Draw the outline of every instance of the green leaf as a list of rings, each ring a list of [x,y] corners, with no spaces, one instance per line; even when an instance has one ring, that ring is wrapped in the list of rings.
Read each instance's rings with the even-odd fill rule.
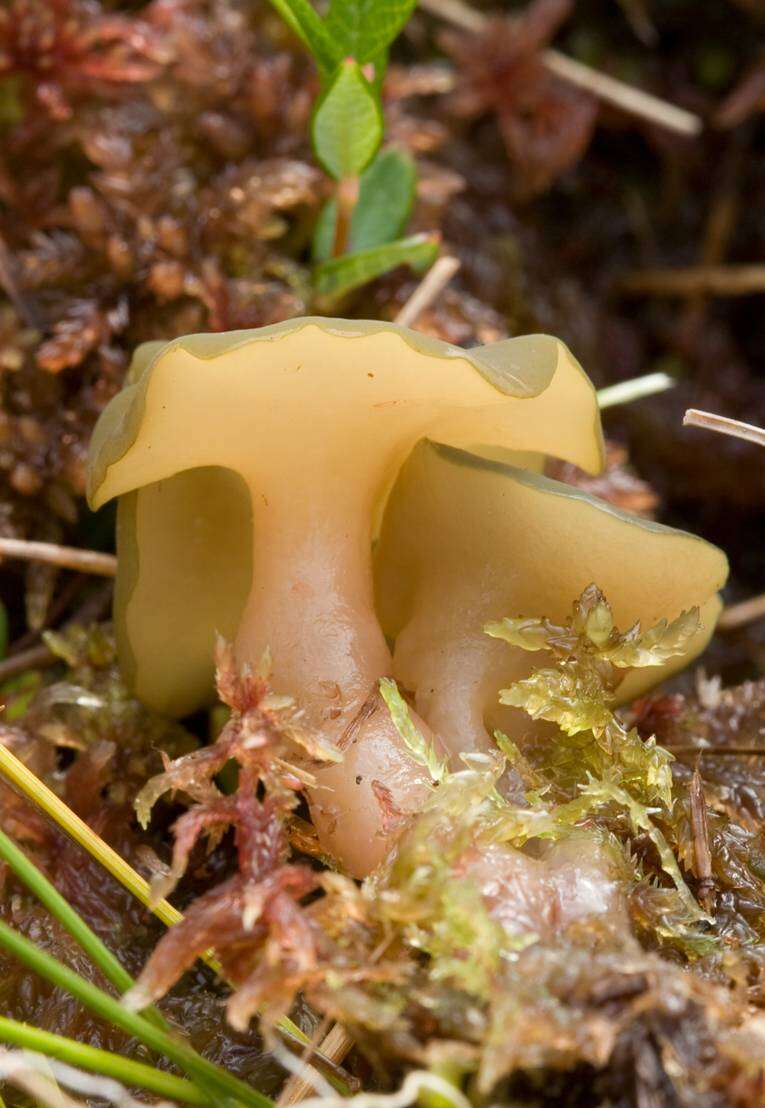
[[[337,215],[337,202],[334,197],[326,202],[319,215],[314,231],[312,246],[312,258],[315,263],[321,263],[331,258],[333,248]]]
[[[308,0],[270,0],[271,4],[290,28],[303,42],[311,52],[324,76],[331,72],[341,60],[344,53],[330,34],[326,25]]]
[[[393,241],[404,231],[410,216],[415,195],[416,171],[413,159],[407,154],[394,148],[381,152],[361,177],[358,200],[351,221],[349,243],[349,253],[384,245]],[[325,205],[318,220],[314,236],[313,255],[315,261],[322,262],[331,257],[337,214],[337,203],[333,198]]]
[[[417,272],[422,272],[431,266],[438,255],[439,245],[433,237],[425,235],[414,235],[386,245],[332,259],[317,266],[314,277],[314,289],[318,296],[334,300],[403,264],[408,265]]]
[[[399,691],[395,681],[389,678],[381,678],[379,682],[380,693],[388,709],[397,731],[415,760],[427,769],[434,782],[441,783],[447,776],[448,770],[446,761],[439,758],[434,748],[426,739],[412,721],[408,706]]]
[[[331,0],[326,22],[327,28],[344,53],[363,63],[371,61],[394,40],[406,24],[416,5],[416,0]]]
[[[371,161],[377,151],[382,140],[383,130],[382,112],[376,95],[355,61],[346,59],[336,70],[316,107],[312,122],[312,138],[316,156],[328,173],[337,180],[358,177]]]
[[[380,153],[362,177],[358,201],[352,218],[350,239],[352,251],[359,251],[387,244],[397,239],[405,229],[410,217],[415,197],[416,173],[414,161],[407,153],[391,148]]]

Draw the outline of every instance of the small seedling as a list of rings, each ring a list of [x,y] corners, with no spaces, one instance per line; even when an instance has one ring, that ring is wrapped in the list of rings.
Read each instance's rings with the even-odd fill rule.
[[[319,69],[321,89],[312,117],[311,136],[315,156],[335,183],[334,194],[321,212],[313,239],[314,289],[318,298],[328,304],[402,263],[421,273],[433,263],[439,250],[435,239],[426,235],[404,236],[415,198],[416,172],[411,156],[393,147],[382,149],[384,130],[381,90],[390,45],[405,25],[417,0],[332,0],[323,19],[307,0],[271,0],[274,7],[311,52]]]

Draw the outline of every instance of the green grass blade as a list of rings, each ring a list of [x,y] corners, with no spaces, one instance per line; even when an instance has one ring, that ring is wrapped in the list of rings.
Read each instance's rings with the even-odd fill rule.
[[[17,876],[68,932],[118,992],[125,993],[135,984],[134,980],[117,959],[49,881],[4,832],[0,831],[0,858],[6,862]],[[142,1016],[164,1030],[169,1029],[157,1010],[147,1008]]]
[[[80,1069],[116,1079],[126,1086],[140,1088],[172,1100],[195,1105],[207,1106],[211,1101],[200,1089],[187,1080],[110,1052],[83,1044],[69,1038],[48,1032],[8,1018],[0,1017],[0,1042],[32,1051],[74,1066]]]
[[[96,1015],[108,1021],[176,1064],[194,1081],[210,1092],[227,1100],[231,1098],[250,1108],[273,1108],[273,1100],[199,1055],[189,1047],[177,1041],[136,1013],[130,1011],[119,1002],[40,949],[5,923],[0,922],[0,946],[14,956],[28,968],[75,998]]]

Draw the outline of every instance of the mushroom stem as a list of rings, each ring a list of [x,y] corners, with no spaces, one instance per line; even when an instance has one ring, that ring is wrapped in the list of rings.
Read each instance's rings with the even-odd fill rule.
[[[309,794],[313,818],[323,844],[356,875],[364,875],[385,856],[395,830],[393,816],[419,808],[429,784],[425,770],[413,761],[378,694],[378,679],[391,671],[391,656],[374,611],[372,575],[369,556],[371,504],[361,503],[363,495],[340,481],[314,485],[303,475],[303,489],[292,497],[264,496],[261,485],[251,487],[254,521],[253,586],[235,638],[239,663],[255,665],[267,648],[272,655],[274,687],[294,697],[303,712],[306,726],[333,740],[343,754],[343,762],[317,770],[318,787]],[[428,734],[427,726],[417,719],[418,726]]]
[[[459,755],[466,751],[485,752],[496,749],[493,733],[496,722],[497,691],[508,678],[508,652],[483,632],[482,626],[490,613],[477,611],[467,600],[460,605],[460,582],[456,576],[448,575],[440,579],[440,596],[449,596],[449,606],[439,602],[438,596],[423,589],[422,603],[398,638],[393,661],[394,676],[406,687],[416,689],[415,706],[437,732],[450,755],[454,766],[459,768]],[[518,653],[513,680],[527,676],[531,668],[528,657]],[[442,649],[433,649],[433,641],[443,643]],[[455,626],[461,629],[455,638]]]

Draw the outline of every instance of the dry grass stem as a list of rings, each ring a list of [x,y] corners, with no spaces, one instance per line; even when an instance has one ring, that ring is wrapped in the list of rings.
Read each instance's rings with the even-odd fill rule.
[[[701,118],[697,115],[591,68],[576,60],[555,50],[549,49],[543,53],[543,60],[548,70],[567,82],[593,94],[599,99],[631,115],[676,133],[691,137],[699,134],[703,126]]]
[[[353,1040],[345,1029],[340,1024],[334,1024],[323,1038],[321,1027],[304,1053],[302,1060],[307,1067],[314,1055],[319,1055],[337,1065],[341,1064],[353,1046]],[[286,1084],[277,1102],[277,1108],[286,1108],[300,1102],[315,1094],[315,1084],[309,1079],[294,1074]]]
[[[112,577],[116,575],[117,559],[113,555],[50,543],[29,541],[20,539],[0,537],[0,558],[5,557],[39,561],[88,574]]]
[[[602,388],[597,393],[598,403],[601,410],[618,405],[629,403],[642,398],[660,393],[674,387],[676,383],[675,379],[663,372],[654,372],[643,376]]]
[[[686,297],[704,295],[723,297],[732,297],[765,292],[765,264],[745,265],[703,265],[680,268],[652,268],[635,272],[621,279],[618,284],[618,291],[623,294],[640,296],[653,295],[672,297]]]
[[[437,260],[396,316],[394,321],[399,325],[411,327],[415,325],[422,313],[432,305],[460,268],[461,263],[456,257],[445,255]]]
[[[747,600],[728,607],[722,613],[718,622],[718,629],[722,631],[729,631],[734,630],[765,617],[765,594],[761,594]]]
[[[663,128],[687,136],[695,136],[701,132],[703,125],[701,118],[697,115],[589,67],[555,50],[547,49],[542,56],[546,68],[563,80],[592,94],[602,101]],[[459,0],[421,0],[421,7],[446,21],[471,33],[478,33],[486,28],[489,17]]]
[[[687,409],[683,421],[683,426],[689,426],[713,431],[760,445],[765,447],[765,429],[734,419],[695,409]]]
[[[81,846],[121,884],[167,926],[172,926],[183,918],[181,913],[165,899],[154,900],[148,882],[142,877],[111,847],[102,839],[0,741],[0,774],[54,821],[57,826]]]

